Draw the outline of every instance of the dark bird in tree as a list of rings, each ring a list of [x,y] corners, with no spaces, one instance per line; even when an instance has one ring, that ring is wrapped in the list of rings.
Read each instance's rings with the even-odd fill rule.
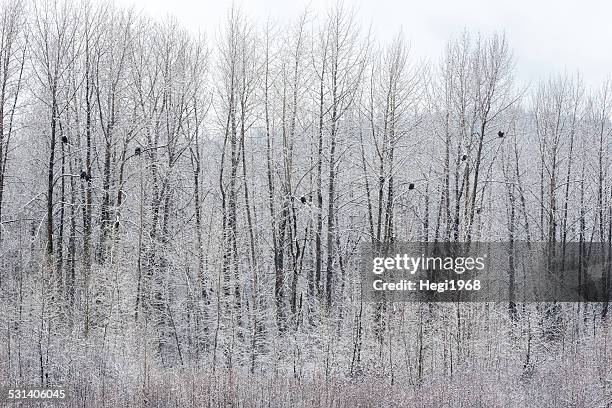
[[[303,204],[305,204],[307,200],[305,196],[301,196],[301,197],[300,199]]]
[[[135,150],[135,154],[136,156],[140,156],[141,154],[141,149],[140,147],[136,147]]]
[[[481,209],[479,206],[476,210],[477,214],[480,214],[481,213]]]
[[[463,161],[467,160],[467,155],[463,155],[461,160]]]
[[[62,136],[61,140],[63,144],[64,142],[64,144],[68,143],[68,138],[66,136]]]
[[[413,190],[415,186],[415,185],[414,183],[410,183],[408,187],[409,190]]]
[[[85,171],[81,171],[80,176],[81,179],[86,179],[87,177],[87,173]]]
[[[504,132],[500,130],[499,132],[498,130],[498,137],[500,138],[504,137]]]

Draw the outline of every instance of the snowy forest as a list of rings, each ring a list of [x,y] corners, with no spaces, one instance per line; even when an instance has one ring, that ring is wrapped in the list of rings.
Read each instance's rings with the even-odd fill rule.
[[[356,22],[355,10],[338,2],[324,13],[303,12],[286,21],[256,21],[235,5],[207,36],[188,31],[175,18],[154,19],[141,12],[108,2],[65,0],[2,0],[0,14],[0,386],[65,387],[70,397],[65,407],[609,407],[612,402],[612,331],[607,303],[539,303],[514,301],[483,303],[370,302],[362,294],[359,245],[401,241],[612,242],[612,81],[587,87],[578,72],[557,73],[523,87],[516,80],[512,38],[502,33],[461,32],[449,39],[443,52],[424,62],[412,57],[409,40],[400,32],[385,44]]]

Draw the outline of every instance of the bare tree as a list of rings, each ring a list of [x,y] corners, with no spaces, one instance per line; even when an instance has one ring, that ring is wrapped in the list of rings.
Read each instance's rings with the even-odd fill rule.
[[[0,13],[0,124],[0,245],[2,241],[2,215],[4,191],[9,159],[10,143],[13,136],[17,129],[15,122],[15,116],[20,100],[20,95],[23,85],[24,66],[26,61],[27,37],[24,31],[25,23],[25,7],[22,1],[12,1],[3,4]]]

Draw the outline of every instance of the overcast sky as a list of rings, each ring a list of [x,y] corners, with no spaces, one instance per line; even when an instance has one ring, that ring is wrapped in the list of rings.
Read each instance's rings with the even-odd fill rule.
[[[360,23],[365,30],[371,26],[378,40],[385,41],[402,29],[411,44],[413,56],[431,61],[439,58],[448,39],[466,28],[473,32],[490,33],[494,31],[505,31],[513,50],[517,64],[517,79],[522,82],[533,81],[566,71],[572,73],[579,70],[587,85],[596,86],[612,75],[612,1],[608,0],[515,0],[511,1],[477,0],[344,0],[345,4],[356,6]],[[119,4],[134,5],[136,9],[152,16],[161,17],[171,13],[192,30],[201,30],[214,36],[225,17],[232,0],[119,0]],[[250,17],[257,21],[264,21],[269,17],[282,21],[294,18],[307,6],[315,15],[323,16],[332,1],[318,0],[252,0],[239,2]]]

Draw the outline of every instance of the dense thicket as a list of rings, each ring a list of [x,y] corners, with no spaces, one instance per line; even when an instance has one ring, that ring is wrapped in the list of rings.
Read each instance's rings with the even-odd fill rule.
[[[301,14],[291,22],[256,24],[236,8],[230,9],[216,37],[207,39],[188,32],[174,20],[155,21],[109,3],[6,0],[0,6],[0,377],[9,384],[67,385],[79,394],[75,404],[156,405],[201,405],[346,406],[399,405],[436,406],[454,399],[457,406],[496,406],[544,404],[551,406],[595,406],[610,400],[610,330],[607,304],[371,304],[361,294],[358,260],[360,243],[389,244],[398,241],[612,241],[610,158],[612,82],[587,90],[579,75],[562,75],[520,90],[513,81],[515,61],[505,35],[461,34],[449,41],[442,59],[428,66],[416,63],[402,34],[382,45],[358,28],[352,10],[338,5],[324,15]]]

